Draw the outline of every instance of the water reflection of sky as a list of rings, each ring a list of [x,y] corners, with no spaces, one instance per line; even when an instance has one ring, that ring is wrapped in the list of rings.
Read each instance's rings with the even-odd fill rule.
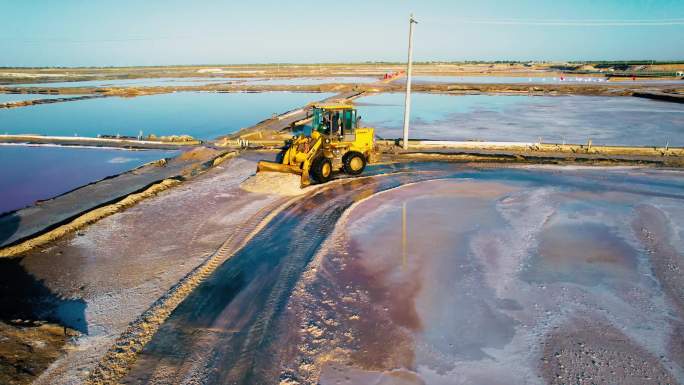
[[[153,78],[131,79],[95,80],[87,81],[53,82],[14,84],[6,84],[3,86],[22,87],[52,87],[56,88],[73,87],[171,87],[194,86],[225,84],[262,85],[309,85],[339,83],[372,83],[380,80],[376,77],[346,76],[337,76],[335,77],[300,77],[278,78],[232,78],[228,77],[224,78],[215,77],[211,78],[194,77],[176,78]]]
[[[132,79],[93,80],[87,81],[52,82],[13,84],[5,84],[6,87],[52,87],[56,88],[75,87],[155,87],[196,86],[200,86],[210,84],[216,84],[233,82],[239,78],[211,78],[189,77],[183,78],[154,78]]]
[[[633,80],[630,78],[614,78],[610,81],[604,77],[596,77],[576,75],[563,75],[535,76],[531,77],[527,76],[441,76],[417,75],[412,77],[412,82],[419,83],[445,83],[500,84],[513,84],[517,83],[530,84],[553,84],[576,83],[580,84],[615,83],[622,84],[626,83],[637,84],[684,84],[684,80],[676,79],[657,79],[652,80],[646,79]],[[406,78],[402,77],[394,81],[400,83],[405,83]]]
[[[176,155],[177,151],[163,151],[157,150],[135,151],[113,149],[39,146],[25,146],[4,145],[0,147],[0,206],[0,213],[18,209],[32,204],[37,200],[47,199],[100,179],[126,171],[151,161]]]
[[[533,347],[543,344],[546,334],[578,317],[606,320],[663,363],[672,358],[664,347],[670,337],[671,318],[676,312],[653,273],[660,259],[641,239],[644,223],[661,217],[666,234],[656,234],[677,249],[682,248],[681,237],[684,221],[682,172],[661,172],[651,170],[541,167],[514,170],[488,170],[462,178],[421,182],[372,197],[353,209],[343,230],[345,251],[335,255],[350,255],[342,262],[361,266],[359,275],[373,277],[372,282],[355,290],[383,290],[388,296],[377,296],[375,308],[382,309],[393,318],[393,322],[384,322],[386,328],[398,327],[407,314],[416,314],[421,328],[413,332],[416,371],[426,383],[450,383],[455,376],[469,383],[497,383],[503,372],[514,374],[508,383],[519,384],[537,372],[539,358]],[[418,288],[409,300],[411,308],[401,307],[385,299],[407,287]],[[601,329],[587,331],[600,335]],[[362,341],[358,349],[367,348]]]
[[[341,76],[339,77],[307,77],[285,78],[261,79],[254,79],[243,82],[241,84],[250,85],[312,85],[321,84],[342,83],[346,84],[351,83],[357,83],[361,84],[378,82],[379,78],[371,77],[349,77]]]
[[[186,134],[203,139],[212,139],[218,136],[228,134],[257,123],[275,114],[279,114],[328,97],[333,94],[320,93],[267,92],[263,93],[221,93],[199,92],[180,92],[129,98],[109,97],[72,102],[40,105],[24,108],[0,110],[0,133],[20,134],[33,133],[48,135],[93,136],[100,134],[137,136],[141,130],[144,136],[150,134],[161,135]]]
[[[546,142],[586,143],[589,138],[596,144],[627,145],[636,145],[679,146],[684,145],[684,105],[630,97],[575,96],[472,95],[452,95],[415,93],[412,98],[411,125],[410,137],[429,139],[505,141],[537,141],[540,137]],[[357,104],[365,124],[376,127],[377,135],[388,138],[397,138],[402,135],[404,95],[399,93],[374,95],[358,99]]]

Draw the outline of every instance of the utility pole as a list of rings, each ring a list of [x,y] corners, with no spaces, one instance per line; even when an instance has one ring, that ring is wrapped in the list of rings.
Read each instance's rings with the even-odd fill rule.
[[[408,135],[410,115],[411,95],[411,87],[412,65],[412,56],[413,34],[413,25],[418,23],[411,13],[409,21],[409,32],[408,53],[407,74],[406,87],[405,108],[404,115],[403,138],[403,149],[408,149]]]

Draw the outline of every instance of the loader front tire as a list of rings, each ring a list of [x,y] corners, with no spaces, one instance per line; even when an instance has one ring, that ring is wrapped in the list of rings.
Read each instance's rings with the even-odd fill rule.
[[[332,165],[331,161],[327,158],[321,156],[313,161],[311,169],[311,173],[315,181],[319,183],[324,183],[329,181],[332,177]]]
[[[366,159],[363,154],[355,151],[351,151],[343,156],[343,168],[346,174],[351,175],[358,175],[362,173],[365,168],[366,164]]]

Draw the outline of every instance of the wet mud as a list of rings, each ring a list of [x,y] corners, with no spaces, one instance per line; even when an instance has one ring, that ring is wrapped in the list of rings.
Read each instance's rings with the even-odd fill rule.
[[[674,384],[679,383],[655,356],[636,344],[628,337],[609,323],[593,317],[582,319],[576,319],[563,325],[549,335],[543,346],[543,357],[541,361],[541,374],[547,384],[580,384],[584,383],[636,385],[657,384]]]
[[[449,384],[610,383],[638,384],[682,383],[680,316],[671,317],[673,311],[652,269],[658,262],[648,257],[647,248],[630,224],[641,219],[644,201],[661,206],[682,204],[681,185],[664,174],[628,169],[602,174],[595,170],[549,168],[546,172],[524,172],[509,170],[484,171],[471,180],[455,179],[419,183],[374,196],[349,210],[310,266],[293,295],[280,326],[281,330],[299,328],[299,333],[281,342],[280,364],[286,383],[327,384],[401,383]],[[392,378],[395,372],[409,373],[410,380]],[[668,234],[667,227],[652,230]]]
[[[45,285],[43,281],[30,274],[22,264],[22,259],[6,259],[0,258],[0,321],[8,322],[16,320],[31,321],[47,321],[59,324],[69,328],[77,330],[82,333],[88,333],[88,328],[85,318],[86,302],[79,298],[66,298],[55,292]]]
[[[18,320],[7,323],[0,321],[0,383],[10,385],[30,384],[36,377],[40,373],[62,354],[66,344],[79,333],[61,326],[40,321]]]
[[[0,284],[3,318],[10,321],[16,317],[26,320],[49,320],[61,329],[65,326],[75,327],[70,334],[80,336],[66,340],[66,347],[52,350],[46,371],[35,371],[34,384],[68,384],[84,382],[117,339],[135,321],[191,271],[203,263],[228,239],[240,238],[252,229],[242,227],[263,209],[267,214],[269,207],[278,206],[279,197],[244,193],[238,185],[254,171],[256,163],[240,159],[234,159],[216,167],[186,183],[62,238],[45,247],[25,253],[21,258],[3,259]],[[14,330],[18,327],[10,322],[7,330]],[[0,341],[8,336],[1,330]]]
[[[667,300],[674,305],[678,318],[672,320],[672,328],[667,345],[668,352],[672,355],[672,359],[684,368],[684,283],[681,276],[684,265],[684,250],[676,247],[674,239],[682,240],[681,235],[682,224],[677,211],[667,213],[667,207],[659,208],[652,205],[642,205],[637,208],[640,216],[633,224],[634,229],[646,246],[646,251],[650,256],[654,274],[662,286],[664,291],[667,295]]]
[[[286,208],[240,251],[222,265],[179,305],[144,349],[122,383],[158,383],[361,384],[372,383],[443,384],[532,384],[605,381],[616,383],[681,383],[684,377],[677,343],[681,338],[682,316],[675,310],[677,281],[667,290],[664,275],[657,273],[657,255],[681,251],[681,212],[667,209],[680,206],[684,198],[684,185],[679,172],[633,169],[595,169],[560,167],[476,169],[451,164],[429,163],[368,168],[371,177],[337,181]],[[666,217],[677,236],[669,235],[670,252],[662,247],[649,256],[651,248],[640,234],[643,206],[669,210]]]
[[[53,291],[41,280],[30,274],[22,264],[22,259],[8,259],[0,258],[0,384],[29,384],[57,358],[62,354],[63,347],[70,339],[88,331],[85,315],[86,302],[79,298],[66,298]]]
[[[361,196],[398,186],[407,178],[414,180],[426,179],[423,175],[408,177],[403,175],[391,176],[343,181],[332,188],[315,193],[276,216],[269,225],[244,248],[225,263],[178,307],[143,351],[124,383],[153,383],[165,378],[186,378],[203,383],[270,383],[279,376],[279,369],[271,365],[269,350],[272,343],[284,337],[274,324],[282,313],[292,290],[301,274],[346,208]],[[178,346],[188,347],[179,351]]]

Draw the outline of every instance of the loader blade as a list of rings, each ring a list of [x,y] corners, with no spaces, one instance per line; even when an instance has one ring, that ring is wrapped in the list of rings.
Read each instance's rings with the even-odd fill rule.
[[[308,186],[311,185],[311,181],[308,172],[304,172],[300,175],[302,175],[301,179],[300,188],[303,188]]]
[[[293,165],[286,165],[279,163],[272,162],[266,161],[259,161],[257,167],[257,172],[266,172],[264,171],[277,172],[288,173],[300,175],[302,174],[302,170],[298,167]]]

